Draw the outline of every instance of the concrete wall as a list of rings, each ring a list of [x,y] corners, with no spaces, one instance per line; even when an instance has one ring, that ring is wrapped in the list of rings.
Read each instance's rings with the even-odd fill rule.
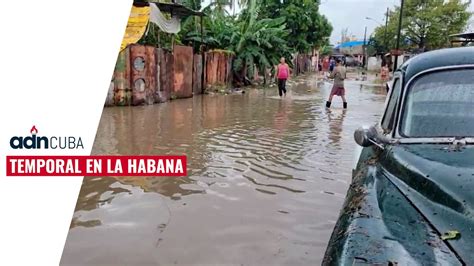
[[[382,59],[379,57],[369,57],[367,63],[367,70],[369,71],[373,71],[377,72],[381,70]]]
[[[363,46],[361,45],[357,45],[359,46],[345,47],[340,48],[340,52],[344,54],[355,55],[360,55],[364,53]]]

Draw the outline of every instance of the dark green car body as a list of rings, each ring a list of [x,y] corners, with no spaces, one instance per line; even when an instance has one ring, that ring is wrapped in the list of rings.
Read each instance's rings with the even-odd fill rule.
[[[378,129],[387,140],[381,144],[364,147],[356,167],[353,171],[353,179],[345,201],[325,254],[323,265],[474,265],[474,148],[472,136],[459,137],[414,138],[404,137],[399,128],[407,90],[412,82],[426,73],[435,73],[444,69],[474,69],[474,48],[453,48],[426,53],[411,59],[398,70],[394,82],[400,82],[400,91],[397,99],[393,94],[393,85],[388,96],[387,105],[384,116]],[[459,233],[454,237],[442,238],[443,234],[450,231]],[[391,114],[389,110],[392,97],[395,102]],[[433,121],[429,128],[435,127],[437,122]]]

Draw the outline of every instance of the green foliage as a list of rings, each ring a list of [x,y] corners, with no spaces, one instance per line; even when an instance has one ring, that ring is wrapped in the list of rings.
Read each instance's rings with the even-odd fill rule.
[[[146,34],[137,42],[140,44],[145,45],[149,45],[157,47],[165,48],[170,50],[171,49],[172,37],[173,35],[165,33],[160,31],[158,26],[152,23],[148,23]]]
[[[375,37],[370,37],[370,38],[367,43],[367,54],[370,56],[376,54],[386,53],[387,52],[386,50],[385,43],[382,39],[382,41],[378,41]]]
[[[326,45],[328,44],[320,46],[320,53],[322,56],[326,56],[331,55],[333,50],[333,46],[331,45]]]
[[[236,55],[234,66],[234,70],[239,71],[243,69],[249,69],[251,73],[255,64],[261,71],[266,68],[271,67],[274,63],[278,62],[278,58],[285,55],[289,56],[290,51],[288,47],[285,39],[287,35],[286,27],[284,18],[273,19],[267,18],[258,19],[259,8],[257,6],[257,0],[250,0],[248,3],[248,8],[241,16],[236,24],[238,29],[231,36],[230,44]]]
[[[471,14],[468,10],[469,2],[461,0],[406,0],[403,12],[401,43],[401,48],[405,48],[415,47],[421,49],[435,49],[445,47],[449,45],[449,35],[463,32],[465,29]],[[376,28],[373,43],[385,47],[386,42],[389,49],[396,47],[396,38],[398,30],[398,25],[400,8],[396,7],[389,15],[389,21],[387,29],[387,39],[384,38],[385,27],[380,26]]]
[[[291,57],[291,50],[287,44],[288,31],[287,31],[284,18],[279,18],[275,19],[258,17],[259,9],[257,5],[257,0],[251,0],[246,2],[248,6],[243,10],[239,16],[231,16],[222,12],[218,9],[208,7],[203,10],[207,15],[204,19],[204,35],[203,40],[209,50],[216,49],[222,49],[231,51],[236,55],[233,67],[236,72],[244,71],[250,74],[254,71],[254,64],[261,70],[273,66],[281,56]],[[194,29],[189,31],[182,31],[181,39],[183,43],[201,42],[201,35],[200,30]]]
[[[298,52],[307,52],[316,47],[320,47],[328,44],[328,37],[331,35],[332,27],[327,18],[319,13],[319,0],[261,0],[261,8],[262,12],[258,13],[260,17],[277,18],[283,17],[286,21],[289,33],[287,41],[289,47],[293,47]]]
[[[287,0],[282,4],[277,0],[211,0],[211,4],[202,9],[201,0],[184,0],[183,4],[191,9],[203,11],[206,15],[203,19],[203,36],[201,36],[201,22],[199,17],[188,17],[182,21],[182,31],[176,35],[175,42],[194,46],[196,53],[201,43],[205,44],[207,50],[219,49],[231,51],[235,56],[233,68],[235,72],[251,76],[255,66],[261,71],[278,63],[280,57],[285,57],[291,65],[291,55],[295,52],[308,52],[314,48],[327,45],[332,27],[326,18],[319,14],[319,0]],[[169,41],[163,34],[157,33],[157,29],[151,29],[143,41],[151,44],[159,41],[163,45],[163,40]],[[242,9],[238,15],[232,15],[226,10],[238,4]]]
[[[231,37],[238,29],[234,17],[224,15],[217,11],[210,10],[206,10],[207,15],[204,19],[203,32],[203,36],[201,36],[200,26],[200,22],[194,27],[183,28],[179,35],[182,43],[186,45],[197,44],[204,42],[208,50],[217,49],[229,49],[231,46]]]
[[[285,28],[284,19],[263,19],[252,22],[252,19],[239,23],[240,29],[232,36],[237,42],[232,45],[236,45],[232,47],[236,54],[234,66],[234,70],[239,71],[244,67],[251,70],[255,64],[261,71],[265,68],[269,68],[279,61],[279,58],[286,55],[287,59],[290,56],[289,49],[286,44],[285,38],[287,34]]]

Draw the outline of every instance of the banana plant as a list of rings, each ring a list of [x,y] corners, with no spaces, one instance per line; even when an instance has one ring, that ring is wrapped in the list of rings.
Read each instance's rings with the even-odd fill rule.
[[[254,65],[262,72],[276,64],[281,56],[288,56],[290,52],[285,39],[288,34],[284,18],[270,19],[271,18],[258,19],[258,13],[257,0],[249,0],[247,9],[242,12],[240,21],[238,25],[239,30],[234,33],[231,38],[231,43],[236,56],[233,66],[237,78],[242,81],[248,76],[252,76],[255,70]]]

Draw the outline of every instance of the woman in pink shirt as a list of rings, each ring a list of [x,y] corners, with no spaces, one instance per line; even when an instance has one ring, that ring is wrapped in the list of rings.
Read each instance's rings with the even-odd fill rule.
[[[280,98],[284,93],[286,96],[286,82],[290,75],[290,69],[288,65],[288,64],[285,63],[285,59],[283,56],[280,60],[280,64],[277,67],[276,72],[276,76],[278,80],[278,86]]]

